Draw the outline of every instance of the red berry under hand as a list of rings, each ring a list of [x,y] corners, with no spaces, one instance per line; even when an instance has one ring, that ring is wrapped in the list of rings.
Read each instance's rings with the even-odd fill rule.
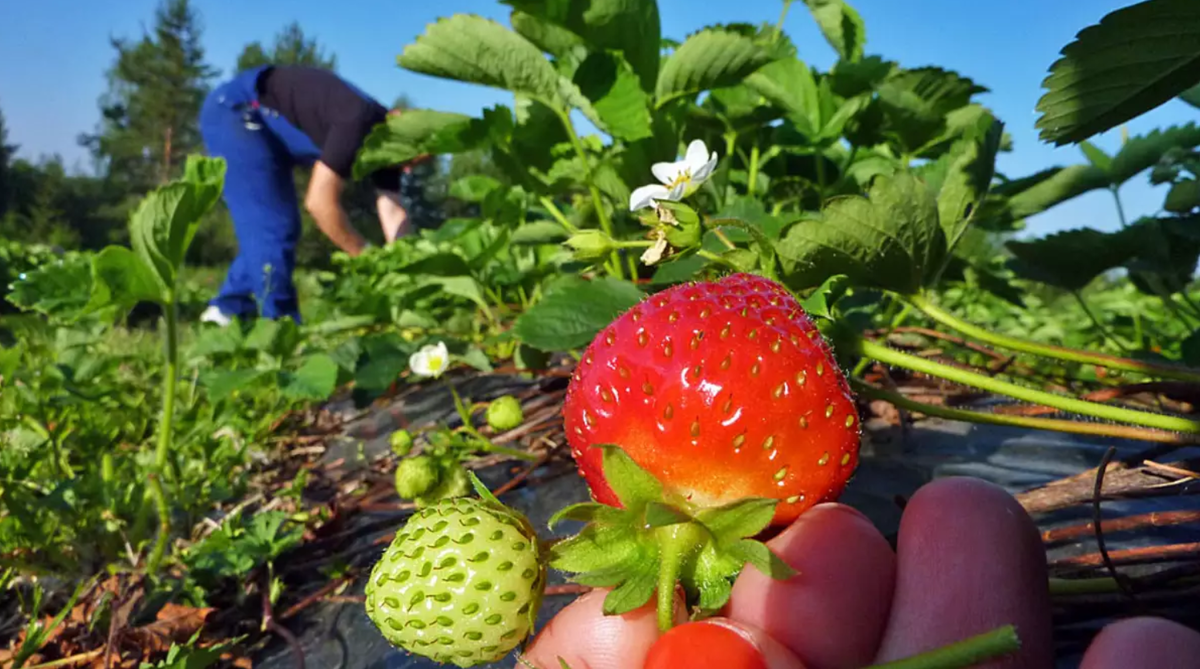
[[[681,285],[653,295],[618,318],[597,336],[576,368],[564,405],[565,430],[581,471],[598,503],[620,506],[601,468],[602,452],[590,446],[613,443],[662,483],[665,491],[707,508],[750,497],[779,499],[772,524],[785,525],[816,504],[838,498],[857,465],[860,434],[858,416],[847,383],[826,342],[791,293],[781,285],[758,275],[736,274],[717,281]]]

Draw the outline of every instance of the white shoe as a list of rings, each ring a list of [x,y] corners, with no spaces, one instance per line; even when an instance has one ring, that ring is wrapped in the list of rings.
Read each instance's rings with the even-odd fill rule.
[[[233,320],[224,314],[215,306],[210,306],[200,315],[200,322],[214,323],[222,327],[228,326]]]

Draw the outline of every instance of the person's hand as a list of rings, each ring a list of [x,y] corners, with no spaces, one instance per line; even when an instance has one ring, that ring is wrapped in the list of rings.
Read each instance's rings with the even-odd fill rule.
[[[844,504],[817,505],[767,544],[800,574],[786,581],[775,581],[749,566],[742,572],[722,617],[677,626],[660,638],[653,603],[623,616],[603,616],[601,605],[608,590],[597,589],[582,596],[559,613],[533,641],[524,659],[539,669],[560,669],[560,657],[573,669],[750,669],[851,669],[911,656],[1013,623],[1022,644],[1018,653],[981,666],[1048,669],[1053,666],[1052,623],[1045,551],[1036,527],[1020,505],[1002,489],[977,479],[947,478],[925,485],[905,507],[896,552],[867,518]],[[1200,634],[1178,624],[1159,619],[1137,618],[1111,624],[1092,642],[1081,669],[1170,669],[1200,666]]]

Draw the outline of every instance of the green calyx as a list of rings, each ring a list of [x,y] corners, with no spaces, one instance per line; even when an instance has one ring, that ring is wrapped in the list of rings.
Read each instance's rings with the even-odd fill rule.
[[[754,537],[766,529],[772,519],[777,501],[772,499],[748,498],[719,507],[701,507],[666,494],[658,480],[635,464],[618,446],[598,445],[604,452],[602,464],[605,477],[624,508],[590,502],[571,505],[550,519],[550,528],[567,519],[587,523],[579,533],[552,545],[548,564],[558,570],[576,574],[571,580],[584,585],[613,588],[604,601],[604,614],[617,615],[642,607],[657,593],[658,626],[663,632],[674,625],[674,595],[677,584],[682,586],[689,612],[696,618],[713,614],[726,604],[737,576],[747,563],[770,577],[782,580],[795,576],[796,572]]]

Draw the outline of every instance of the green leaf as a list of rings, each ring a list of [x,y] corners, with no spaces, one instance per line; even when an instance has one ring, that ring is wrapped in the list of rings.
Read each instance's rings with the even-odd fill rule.
[[[600,51],[619,52],[631,66],[645,92],[652,92],[659,72],[661,29],[658,3],[654,0],[590,0],[583,2],[576,0],[502,0],[503,3],[566,29]]]
[[[280,389],[284,396],[294,400],[327,400],[335,389],[338,376],[338,367],[336,362],[326,354],[314,354],[307,357],[295,372],[281,374]]]
[[[467,202],[478,203],[482,202],[490,192],[503,186],[496,178],[485,175],[469,175],[456,180],[450,185],[449,192],[450,196]]]
[[[477,280],[470,276],[427,276],[421,278],[418,284],[423,285],[438,285],[445,293],[465,298],[486,309],[487,304],[482,287]]]
[[[538,47],[523,37],[495,21],[471,14],[457,14],[426,26],[425,32],[405,48],[397,60],[400,66],[414,72],[527,94],[551,104],[559,101],[559,75]]]
[[[584,41],[582,37],[561,26],[524,11],[514,10],[510,16],[510,22],[516,32],[537,46],[543,51],[555,57],[562,57],[569,53],[577,47],[584,47]]]
[[[92,294],[93,274],[93,264],[90,258],[81,255],[76,257],[45,264],[25,273],[13,282],[11,291],[6,297],[11,303],[24,310],[33,310],[51,317],[72,320],[85,312]],[[0,276],[4,275],[4,268],[0,265]]]
[[[866,39],[864,21],[856,10],[843,0],[804,0],[826,39],[844,61],[856,61],[862,58]]]
[[[715,537],[718,544],[723,545],[742,538],[755,536],[764,530],[772,520],[778,501],[773,499],[757,498],[739,500],[719,507],[704,510],[697,513],[697,518]]]
[[[624,508],[636,513],[648,503],[663,501],[663,489],[661,483],[653,476],[640,467],[617,445],[597,445],[592,448],[599,448],[603,450],[602,469],[605,479]]]
[[[1166,211],[1177,213],[1187,213],[1200,206],[1200,181],[1193,179],[1186,179],[1173,184],[1166,197],[1163,207]]]
[[[845,293],[848,277],[843,274],[837,274],[829,277],[807,297],[799,301],[807,315],[829,319],[835,318],[831,307]]]
[[[813,137],[820,131],[822,123],[820,108],[820,93],[810,67],[798,58],[793,57],[770,62],[746,78],[746,85],[784,112],[801,133]]]
[[[92,290],[90,299],[84,311],[91,312],[111,306],[128,309],[143,301],[163,304],[166,296],[159,280],[139,255],[125,247],[109,246],[92,258]]]
[[[970,222],[977,208],[988,192],[993,178],[996,158],[1005,126],[990,114],[984,117],[955,143],[949,153],[950,159],[948,171],[938,194],[939,219],[949,245],[954,244]]]
[[[1080,148],[1091,165],[1107,173],[1110,169],[1112,164],[1112,157],[1089,141],[1084,141],[1080,143]]]
[[[1194,278],[1197,262],[1200,257],[1200,241],[1195,233],[1196,220],[1187,218],[1144,218],[1120,233],[1122,245],[1133,248],[1132,259],[1124,264],[1134,285],[1147,294],[1158,295],[1164,293],[1173,294],[1185,290]]]
[[[389,116],[386,122],[375,126],[362,144],[352,172],[355,179],[361,179],[375,170],[400,164],[425,154],[440,154],[455,153],[474,148],[483,140],[483,134],[475,130],[482,121],[462,114],[420,109],[413,109],[398,115]]]
[[[1200,5],[1193,0],[1153,0],[1135,4],[1109,13],[1097,24],[1085,28],[1061,52],[1061,58],[1053,64],[1043,86],[1046,92],[1035,107],[1041,114],[1036,123],[1042,140],[1059,145],[1081,141],[1136,117],[1166,102],[1200,82]]]
[[[1109,180],[1108,175],[1094,166],[1080,164],[1064,168],[1058,167],[1047,169],[1028,177],[994,187],[992,192],[997,196],[996,200],[985,203],[986,213],[980,211],[980,217],[990,219],[989,225],[1002,226],[1042,212],[1092,190],[1107,187]]]
[[[611,506],[594,502],[582,502],[567,506],[555,513],[548,521],[548,527],[552,530],[563,521],[612,523],[617,522],[623,515],[623,511]]]
[[[621,569],[629,565],[635,566],[644,561],[648,546],[638,541],[638,536],[633,523],[623,523],[617,524],[588,524],[578,533],[552,545],[550,551],[549,565],[558,570],[577,573],[609,569]]]
[[[227,164],[224,158],[219,158],[208,157],[196,154],[189,154],[186,161],[183,180],[192,185],[195,195],[195,201],[194,205],[200,212],[208,212],[219,200],[223,191],[227,170]],[[190,236],[183,245],[184,253],[192,240]]]
[[[578,105],[586,116],[601,130],[620,140],[635,141],[651,136],[650,97],[641,88],[637,77],[630,66],[618,53],[591,52],[575,71],[572,81],[588,104]]]
[[[1200,127],[1193,123],[1182,126],[1174,126],[1163,129],[1156,129],[1152,132],[1129,139],[1113,159],[1110,171],[1111,183],[1115,185],[1122,184],[1143,171],[1152,167],[1158,163],[1173,149],[1189,149],[1200,146]]]
[[[201,218],[207,212],[200,207],[209,201],[207,188],[203,192],[204,197],[197,197],[198,193],[191,183],[184,182],[172,182],[153,191],[142,200],[131,216],[129,226],[132,247],[150,270],[164,292],[174,289],[177,272],[182,265],[184,256]]]
[[[578,277],[572,277],[540,300],[516,320],[513,331],[523,341],[533,347],[547,351],[563,351],[586,346],[605,327],[619,315],[639,302],[644,296],[634,283],[607,277],[589,281]]]
[[[932,145],[936,145],[946,132],[954,112],[970,105],[972,96],[988,91],[970,79],[952,71],[936,67],[923,67],[895,71],[878,86],[878,103],[887,120],[884,132],[895,140],[904,152],[917,156]]]
[[[514,232],[510,240],[512,244],[525,245],[556,244],[566,240],[569,236],[561,224],[554,221],[541,220],[526,223],[517,228]]]
[[[626,580],[610,592],[605,598],[602,609],[605,615],[621,615],[636,610],[648,602],[655,592],[657,585],[657,572],[650,569],[644,569],[634,573]]]
[[[1179,96],[1180,100],[1196,108],[1200,109],[1200,83],[1182,92]]]
[[[650,501],[646,504],[643,513],[643,527],[648,529],[689,522],[693,520],[691,516],[672,506],[659,502]]]
[[[728,552],[747,563],[752,565],[764,575],[777,580],[785,580],[799,573],[780,558],[763,543],[747,539],[738,542],[727,548]]]
[[[1090,228],[1080,228],[1056,233],[1039,239],[1028,241],[1010,241],[1005,245],[1015,258],[1009,265],[1015,273],[1022,277],[1071,291],[1079,291],[1101,274],[1122,264],[1131,256],[1133,250],[1120,233],[1106,233]]]
[[[788,230],[777,248],[790,286],[797,290],[820,285],[832,274],[845,274],[857,285],[895,291],[904,294],[914,293],[922,287],[927,276],[937,269],[946,252],[946,239],[939,222],[936,199],[927,186],[914,176],[902,173],[892,177],[878,177],[870,189],[869,198],[854,196],[833,200],[819,216],[802,219]]]
[[[656,85],[656,106],[660,107],[677,98],[694,95],[706,90],[736,85],[760,68],[773,60],[772,55],[749,37],[732,31],[709,28],[691,35],[664,63]]]
[[[1180,349],[1182,360],[1186,365],[1193,367],[1200,366],[1200,329],[1194,331],[1180,343]]]
[[[249,369],[230,370],[202,373],[200,377],[201,381],[206,388],[211,399],[215,401],[219,401],[233,396],[240,391],[250,389],[255,383],[271,374],[269,370]]]
[[[1007,278],[996,273],[985,267],[975,265],[971,265],[968,270],[973,273],[980,288],[1020,308],[1025,308],[1024,295],[1022,291],[1010,282]]]

